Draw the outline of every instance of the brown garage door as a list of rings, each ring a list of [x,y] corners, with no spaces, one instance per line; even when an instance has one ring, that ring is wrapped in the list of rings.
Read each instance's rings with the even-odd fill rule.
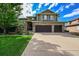
[[[52,32],[52,28],[51,25],[36,25],[35,30],[35,32]]]
[[[54,28],[54,32],[62,32],[62,25],[55,25]]]

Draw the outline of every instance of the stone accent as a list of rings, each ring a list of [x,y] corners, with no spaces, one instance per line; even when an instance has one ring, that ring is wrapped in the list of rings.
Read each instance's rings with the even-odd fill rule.
[[[62,25],[62,32],[64,32],[64,25],[63,27],[64,24],[63,23],[55,22],[33,22],[33,32],[35,32],[35,26],[38,25],[49,25],[53,26],[52,28],[52,32],[54,32],[54,24],[55,25]]]

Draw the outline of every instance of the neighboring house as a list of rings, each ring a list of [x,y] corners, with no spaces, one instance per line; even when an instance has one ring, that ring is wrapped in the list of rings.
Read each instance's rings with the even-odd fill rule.
[[[65,24],[66,28],[66,30],[72,33],[79,33],[79,18],[76,19],[71,21],[70,21]]]
[[[35,16],[27,17],[28,20],[26,20],[26,29],[27,31],[40,32],[64,32],[64,22],[58,22],[57,18],[58,16],[59,15],[49,10],[46,10],[40,13]]]

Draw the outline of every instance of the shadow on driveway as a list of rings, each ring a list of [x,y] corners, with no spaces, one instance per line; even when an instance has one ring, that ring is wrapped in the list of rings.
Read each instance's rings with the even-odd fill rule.
[[[61,46],[57,44],[53,44],[39,40],[38,40],[35,38],[33,38],[31,42],[29,44],[26,50],[27,50],[26,53],[22,54],[28,56],[72,56],[74,55],[64,50],[59,50],[57,49],[62,47]],[[44,35],[45,35],[45,34],[44,33]]]
[[[71,34],[72,33],[41,33],[39,34],[46,35],[60,35],[66,37],[77,38],[79,38],[79,36]]]

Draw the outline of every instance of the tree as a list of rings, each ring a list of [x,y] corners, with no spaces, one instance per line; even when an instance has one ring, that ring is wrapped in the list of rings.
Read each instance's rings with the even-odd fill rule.
[[[18,24],[18,18],[21,13],[22,7],[21,9],[21,4],[19,3],[4,3],[0,4],[0,26],[4,31],[4,35],[6,32],[6,28],[14,26],[17,26]]]

